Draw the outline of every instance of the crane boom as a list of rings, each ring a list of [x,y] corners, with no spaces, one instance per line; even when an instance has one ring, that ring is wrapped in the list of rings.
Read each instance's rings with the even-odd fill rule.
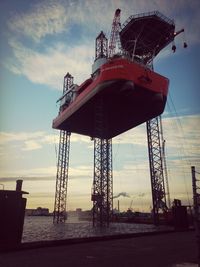
[[[121,10],[119,9],[118,8],[115,12],[114,18],[113,20],[111,32],[110,36],[109,45],[109,51],[108,56],[111,57],[115,54],[116,44],[120,42],[119,39],[119,32],[121,24],[120,23],[120,14]]]

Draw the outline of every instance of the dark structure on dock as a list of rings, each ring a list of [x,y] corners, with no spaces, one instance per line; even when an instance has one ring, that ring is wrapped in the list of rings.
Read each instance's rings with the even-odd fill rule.
[[[17,180],[16,189],[17,190],[0,190],[0,218],[1,216],[0,223],[0,249],[11,248],[16,246],[20,244],[21,242],[23,231],[24,220],[26,204],[26,198],[23,198],[23,194],[28,194],[28,193],[21,190],[22,188],[22,180]]]
[[[184,206],[182,205],[180,200],[176,199],[174,199],[174,204],[172,208],[173,223],[175,231],[176,230],[188,230],[189,226],[188,216],[187,211],[187,206]]]

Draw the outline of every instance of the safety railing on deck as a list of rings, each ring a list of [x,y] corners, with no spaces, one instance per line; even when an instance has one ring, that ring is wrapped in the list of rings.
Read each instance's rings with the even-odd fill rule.
[[[122,28],[123,31],[123,28],[133,19],[135,19],[143,17],[145,18],[146,17],[155,16],[155,15],[159,17],[161,19],[168,23],[173,25],[174,24],[174,20],[168,18],[158,11],[152,11],[154,12],[150,12],[142,13],[130,16],[123,24],[121,28]]]

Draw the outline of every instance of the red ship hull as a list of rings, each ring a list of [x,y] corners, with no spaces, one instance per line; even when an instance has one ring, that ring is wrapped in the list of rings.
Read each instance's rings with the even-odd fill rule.
[[[101,66],[99,75],[95,78],[90,78],[77,88],[77,96],[74,101],[70,103],[68,107],[62,111],[60,113],[53,121],[53,128],[85,135],[92,137],[107,138],[111,138],[161,114],[164,110],[168,91],[169,80],[144,66],[135,62],[131,62],[126,59],[121,58],[117,58],[109,61],[105,64]],[[102,132],[98,132],[95,122],[95,118],[97,110],[97,105],[100,105],[100,101],[102,106],[102,120],[104,124],[104,129]]]

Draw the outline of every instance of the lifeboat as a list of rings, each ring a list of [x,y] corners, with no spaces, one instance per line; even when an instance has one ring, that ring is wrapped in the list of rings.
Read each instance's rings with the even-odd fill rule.
[[[61,107],[58,115],[53,121],[53,128],[63,130],[88,136],[110,139],[161,114],[164,110],[167,98],[169,82],[167,78],[157,73],[150,67],[155,56],[166,46],[173,41],[175,34],[174,30],[175,28],[174,22],[165,17],[160,12],[154,12],[132,16],[125,22],[119,35],[123,53],[109,57],[101,51],[100,56],[96,56],[96,59],[93,65],[91,77],[78,86],[73,85],[61,98]],[[102,41],[105,36],[101,33],[99,37]],[[102,44],[100,48],[105,47]],[[101,130],[96,129],[101,127]]]

